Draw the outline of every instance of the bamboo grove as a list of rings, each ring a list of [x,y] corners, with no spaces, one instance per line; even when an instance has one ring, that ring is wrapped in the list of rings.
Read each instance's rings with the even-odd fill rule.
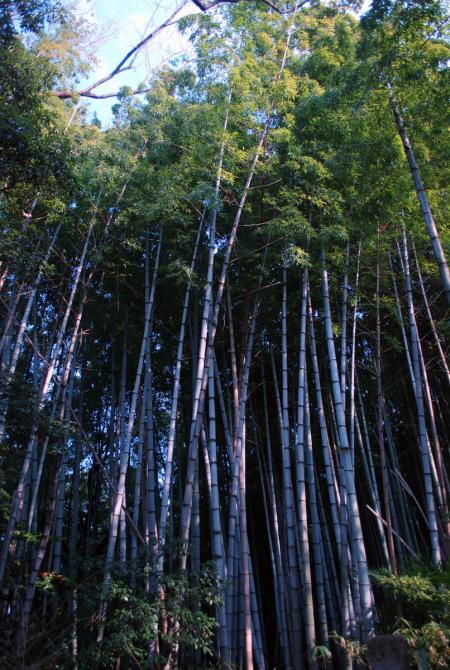
[[[447,350],[449,300],[446,102],[448,98],[446,8],[442,2],[374,1],[363,17],[335,3],[300,3],[281,12],[263,3],[231,3],[181,19],[177,26],[190,40],[195,56],[154,71],[147,94],[136,99],[126,87],[119,92],[111,128],[102,131],[80,98],[59,96],[90,68],[81,46],[90,28],[66,12],[35,24],[25,12],[23,41],[11,1],[2,12],[0,206],[1,229],[0,564],[1,665],[5,668],[281,668],[294,670],[356,667],[355,655],[378,632],[389,632],[402,610],[383,590],[373,573],[401,575],[414,563],[444,571],[450,552],[449,478],[450,377]]]

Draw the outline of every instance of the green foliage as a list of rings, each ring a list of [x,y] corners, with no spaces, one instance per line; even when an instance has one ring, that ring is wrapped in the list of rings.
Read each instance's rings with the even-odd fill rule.
[[[419,659],[423,659],[423,666],[435,670],[442,668],[448,668],[450,663],[450,627],[436,622],[432,621],[420,627],[416,627],[406,620],[400,617],[397,622],[397,628],[394,632],[403,636],[406,640],[410,649],[413,651],[420,668],[421,666]]]
[[[324,668],[332,659],[332,654],[329,648],[325,645],[318,645],[313,648],[312,653],[312,657],[314,661],[318,663],[319,667],[323,666]]]
[[[11,498],[9,493],[4,488],[0,488],[0,527],[6,527],[7,522],[10,510],[11,502]]]
[[[430,568],[414,563],[405,573],[395,576],[386,571],[378,571],[371,573],[375,583],[380,587],[386,599],[396,604],[401,610],[402,616],[394,620],[388,614],[389,608],[385,607],[382,612],[384,625],[405,637],[411,650],[425,656],[430,668],[446,668],[450,662],[450,568]]]
[[[150,592],[129,587],[128,570],[136,575],[136,565],[129,565],[124,573],[115,575],[110,584],[105,634],[101,646],[97,642],[98,604],[102,586],[97,577],[101,573],[102,561],[97,558],[92,558],[76,568],[84,573],[84,578],[75,580],[64,575],[45,571],[40,573],[36,585],[38,598],[44,598],[52,610],[68,603],[70,608],[61,608],[58,617],[53,617],[50,622],[41,621],[39,615],[30,617],[29,652],[35,660],[48,667],[48,658],[59,668],[71,668],[70,643],[73,630],[72,607],[77,607],[78,663],[81,670],[87,670],[92,667],[110,669],[120,660],[126,667],[145,666],[151,641],[159,640],[159,653],[155,658],[155,668],[163,668],[175,644],[186,661],[179,667],[190,667],[190,660],[195,652],[200,652],[205,660],[213,655],[216,630],[214,608],[222,603],[222,593],[212,564],[205,563],[199,575],[174,572],[164,575],[159,579],[153,567],[148,565],[137,575],[139,581],[148,579],[151,586]],[[0,657],[6,668],[15,654],[6,644]],[[16,538],[35,542],[33,537],[18,532]]]
[[[167,644],[169,649],[176,643],[185,649],[192,649],[200,651],[207,656],[213,656],[213,646],[215,633],[217,625],[214,617],[210,616],[204,608],[218,607],[222,602],[222,596],[213,564],[205,563],[199,575],[190,575],[184,572],[165,575],[163,581],[164,597],[161,602],[161,612],[168,625],[167,631],[161,633],[162,640]]]
[[[387,571],[373,571],[372,577],[385,594],[401,605],[405,618],[417,625],[425,624],[430,618],[450,626],[450,569],[432,569],[419,565],[412,564],[407,571],[402,574],[395,576]]]
[[[41,572],[37,581],[36,585],[37,589],[47,592],[54,592],[60,589],[65,586],[69,585],[69,580],[62,575],[54,572]]]
[[[367,645],[362,644],[358,641],[347,639],[341,635],[333,631],[330,635],[331,640],[332,640],[353,660],[360,663],[364,663],[366,658],[367,650]]]
[[[148,642],[159,635],[163,644],[159,655],[162,666],[167,659],[164,655],[176,642],[186,654],[191,650],[198,650],[208,656],[212,655],[216,623],[214,618],[204,608],[214,606],[221,602],[217,581],[212,567],[206,564],[198,577],[184,573],[164,575],[161,583],[162,593],[146,596],[138,596],[122,581],[115,579],[111,585],[109,609],[105,638],[100,650],[95,643],[85,650],[82,663],[88,668],[93,659],[107,667],[120,656],[145,662],[148,652]],[[155,581],[155,575],[147,575],[151,581]]]
[[[41,60],[47,60],[54,67],[58,80],[57,89],[76,88],[77,84],[90,73],[98,62],[95,48],[98,38],[95,27],[86,20],[72,13],[65,9],[63,20],[52,23],[45,32],[40,33],[37,38],[30,40],[31,51]]]
[[[36,193],[39,184],[43,185],[46,181],[59,182],[67,178],[67,141],[63,136],[59,121],[52,109],[47,93],[52,86],[55,78],[55,72],[47,60],[35,57],[23,47],[19,40],[15,39],[7,46],[0,45],[0,146],[1,150],[0,167],[0,190],[9,190],[20,184],[28,185],[31,181]]]
[[[144,663],[148,653],[147,644],[154,637],[158,622],[158,602],[154,598],[149,600],[135,595],[130,588],[120,581],[114,580],[110,586],[110,602],[105,639],[101,647],[93,643],[85,649],[80,658],[80,667],[87,670],[91,666],[108,668],[117,662],[117,658],[133,659],[140,663]]]
[[[63,15],[62,6],[60,0],[2,0],[0,7],[0,41],[9,40],[16,34],[18,24],[19,29],[24,32],[29,31],[34,33],[38,33],[45,27],[46,23],[53,23]]]
[[[287,267],[304,267],[310,265],[309,255],[307,251],[300,247],[299,246],[289,245],[285,251],[284,258],[284,262]]]

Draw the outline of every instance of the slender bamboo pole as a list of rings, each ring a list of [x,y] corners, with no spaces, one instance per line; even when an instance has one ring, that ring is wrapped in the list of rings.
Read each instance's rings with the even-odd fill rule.
[[[195,468],[199,433],[201,428],[203,408],[207,385],[207,373],[212,357],[225,284],[232,251],[234,247],[243,211],[251,186],[257,165],[265,145],[275,107],[275,100],[272,100],[256,146],[235,216],[224,255],[221,273],[218,282],[213,312],[209,328],[208,339],[208,345],[203,366],[203,379],[200,385],[199,374],[197,378],[198,382],[197,393],[194,399],[194,406],[196,410],[193,414],[189,444],[190,444],[180,529],[180,537],[182,544],[186,545],[191,518],[193,477]],[[291,39],[295,24],[295,19],[299,5],[296,5],[288,27],[284,50],[274,83],[275,85],[279,82],[285,67]],[[185,550],[181,556],[180,562],[182,569],[185,564],[186,558]]]
[[[356,560],[361,600],[361,608],[363,631],[363,639],[373,637],[374,629],[373,613],[374,609],[373,596],[368,571],[366,553],[356,493],[354,472],[352,466],[348,437],[343,409],[335,352],[330,305],[329,297],[328,276],[322,251],[322,280],[324,311],[324,322],[326,334],[328,357],[331,377],[335,411],[337,416],[340,450],[343,464],[348,505],[350,527],[354,546],[357,553]],[[341,546],[343,540],[341,534]]]
[[[251,608],[250,577],[249,569],[250,553],[247,528],[246,491],[246,425],[244,421],[240,447],[240,468],[239,477],[240,523],[241,551],[241,566],[242,588],[244,600],[244,646],[245,670],[253,670],[253,638]]]
[[[6,416],[8,408],[9,394],[9,387],[14,376],[28,323],[32,307],[34,303],[36,294],[43,276],[45,267],[51,255],[59,233],[62,224],[60,222],[54,233],[44,259],[39,270],[32,290],[27,301],[26,306],[20,324],[14,347],[9,365],[9,369],[6,376],[5,385],[6,391],[0,403],[0,442],[2,441],[5,429]],[[79,262],[80,273],[84,263]]]
[[[120,517],[125,498],[125,486],[131,440],[135,421],[136,409],[140,386],[150,323],[156,288],[156,282],[154,281],[151,291],[149,304],[146,311],[144,325],[144,330],[130,406],[126,435],[120,458],[119,475],[110,528],[106,556],[102,592],[99,610],[99,621],[97,639],[98,644],[102,642],[105,628],[109,587],[112,574],[112,567]],[[159,266],[162,242],[162,229],[161,227],[157,247],[154,272]]]
[[[208,389],[209,438],[208,447],[211,481],[211,534],[212,556],[221,588],[225,588],[227,578],[225,560],[223,552],[223,536],[220,512],[220,501],[217,465],[216,411],[215,398],[214,370],[211,368],[209,372]],[[229,632],[227,624],[225,601],[217,609],[216,617],[219,625],[219,641],[220,657],[224,663],[230,663]]]
[[[324,577],[324,572],[322,558],[322,544],[321,529],[318,508],[318,504],[316,492],[316,485],[310,415],[310,408],[307,379],[306,378],[304,399],[305,407],[305,427],[306,465],[308,484],[310,517],[311,522],[312,545],[314,561],[314,583],[316,595],[318,626],[322,644],[328,644],[328,631],[325,594]],[[310,663],[310,667],[317,667],[316,663]]]
[[[447,301],[450,305],[450,273],[441,242],[421,176],[419,168],[416,161],[400,110],[398,103],[392,91],[392,86],[388,82],[389,99],[397,130],[402,142],[404,150],[409,166],[425,224],[431,243],[434,254],[441,278],[442,283],[447,299]]]
[[[274,539],[273,543],[275,559],[276,573],[276,591],[278,595],[280,614],[280,619],[282,650],[284,662],[286,670],[291,670],[292,667],[289,640],[289,633],[287,621],[286,602],[287,597],[286,590],[287,586],[281,552],[281,544],[279,519],[274,478],[272,448],[270,433],[269,415],[268,406],[266,382],[264,364],[263,358],[261,358],[261,369],[263,392],[264,428],[267,453],[269,496],[271,511],[273,534]]]
[[[356,273],[355,276],[355,285],[353,299],[352,332],[351,347],[351,353],[349,381],[349,434],[350,448],[353,460],[354,460],[355,426],[355,382],[356,360],[356,339],[358,307],[358,294],[361,253],[361,240],[358,244]]]
[[[318,360],[315,333],[310,294],[308,289],[308,316],[309,332],[310,350],[316,399],[316,405],[319,422],[323,460],[324,462],[328,496],[331,512],[334,534],[337,546],[340,544],[340,532],[339,509],[340,505],[339,488],[336,476],[330,445],[325,416]]]
[[[340,379],[343,407],[344,413],[346,408],[346,389],[347,367],[347,327],[348,295],[349,273],[350,245],[348,241],[346,245],[345,265],[342,292],[341,315],[340,360]]]
[[[295,440],[296,462],[296,479],[297,507],[299,522],[298,530],[300,541],[300,559],[305,634],[308,657],[308,664],[311,664],[313,649],[316,643],[316,631],[313,592],[311,573],[307,507],[306,490],[306,468],[305,453],[307,446],[307,431],[305,423],[305,399],[307,391],[306,384],[306,321],[308,286],[308,270],[306,267],[303,272],[301,300],[298,374],[296,420]],[[285,327],[285,310],[283,307],[282,315],[283,323]]]
[[[442,339],[436,328],[435,322],[433,318],[425,286],[416,251],[415,245],[413,242],[413,250],[416,269],[422,296],[427,316],[432,332],[434,341],[439,354],[439,358],[447,379],[450,385],[450,372],[445,354],[442,345]]]
[[[189,305],[192,286],[192,281],[190,280],[187,285],[185,293],[181,322],[178,340],[177,354],[171,405],[168,435],[168,441],[161,506],[160,510],[159,531],[159,545],[158,571],[162,572],[163,568],[164,554],[164,549],[168,516],[170,495],[170,489],[172,480],[173,460],[173,456],[176,434],[178,411],[178,407],[181,385],[181,373],[184,354],[184,349],[185,335]],[[200,220],[193,253],[190,270],[192,275],[196,263],[200,238],[203,226],[204,214]]]
[[[422,377],[420,363],[417,329],[415,319],[409,264],[409,258],[406,234],[403,229],[403,258],[410,330],[410,334],[415,382],[415,394],[417,409],[417,417],[419,429],[419,436],[422,464],[428,525],[430,535],[432,560],[435,565],[440,564],[441,560],[436,512],[433,496],[433,489],[431,469],[431,456],[426,428],[422,384]]]
[[[380,233],[378,226],[377,235],[377,254],[376,277],[376,355],[375,366],[377,390],[377,433],[378,445],[380,452],[381,470],[383,491],[384,509],[387,532],[387,541],[390,567],[393,574],[397,575],[397,562],[395,553],[394,540],[392,531],[391,510],[391,503],[389,493],[389,479],[385,447],[384,443],[383,410],[382,369],[381,340],[380,290]]]

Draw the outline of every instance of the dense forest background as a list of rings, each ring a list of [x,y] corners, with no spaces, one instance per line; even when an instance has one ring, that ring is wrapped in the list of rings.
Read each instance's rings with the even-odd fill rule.
[[[449,478],[450,375],[448,360],[450,277],[447,262],[450,241],[448,184],[449,8],[442,0],[374,0],[362,15],[354,2],[195,2],[196,13],[179,19],[177,11],[127,54],[118,52],[118,67],[109,74],[114,119],[104,130],[85,104],[98,95],[98,83],[84,84],[94,65],[86,45],[92,43],[92,27],[73,13],[74,8],[52,0],[3,0],[0,7],[0,364],[0,664],[2,668],[186,668],[305,669],[362,667],[372,637],[396,631],[405,638],[417,667],[444,668],[450,665]],[[155,70],[139,88],[116,87],[115,79],[166,25],[175,21],[196,55]]]

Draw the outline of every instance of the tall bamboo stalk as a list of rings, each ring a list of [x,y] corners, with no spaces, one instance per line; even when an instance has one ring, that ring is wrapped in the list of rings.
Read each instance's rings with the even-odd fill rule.
[[[392,91],[390,84],[388,84],[389,95],[389,99],[391,107],[398,133],[401,139],[412,177],[427,231],[430,238],[433,251],[439,271],[443,287],[447,298],[447,301],[450,305],[450,271],[445,256],[441,241],[433,216],[424,185],[421,176],[405,126],[398,103]]]
[[[323,252],[322,254],[322,278],[324,313],[324,321],[326,336],[329,366],[332,383],[332,389],[339,436],[339,443],[344,472],[344,476],[348,506],[350,528],[353,542],[356,552],[356,561],[360,591],[363,632],[364,639],[371,637],[374,631],[373,611],[374,609],[373,596],[369,577],[365,547],[360,518],[358,502],[356,497],[355,480],[344,414],[335,352],[329,295],[328,278]],[[341,547],[343,543],[343,538],[341,534]]]
[[[297,507],[299,522],[299,527],[298,531],[300,539],[302,594],[305,625],[305,634],[309,661],[311,661],[312,651],[316,642],[316,632],[313,593],[311,573],[306,490],[306,462],[305,457],[307,438],[307,429],[305,423],[305,399],[307,391],[306,384],[306,319],[308,288],[308,270],[306,267],[303,272],[301,302],[300,331],[297,397],[295,441],[296,461],[296,479]],[[285,308],[282,310],[282,322],[285,327]],[[285,294],[283,294],[283,300],[285,305]],[[286,337],[284,328],[284,337]]]
[[[376,354],[375,367],[377,390],[377,436],[380,453],[384,506],[384,511],[386,522],[388,547],[390,567],[393,574],[397,575],[397,566],[392,529],[391,512],[391,504],[389,492],[389,479],[384,441],[383,416],[382,364],[381,341],[380,287],[380,232],[378,227],[377,236],[377,255],[376,278]]]
[[[422,374],[420,364],[418,338],[414,310],[411,281],[409,267],[409,257],[406,233],[403,229],[403,258],[410,330],[410,334],[415,385],[415,396],[417,408],[417,414],[424,486],[428,525],[431,543],[431,554],[434,565],[440,564],[441,559],[436,512],[433,494],[433,487],[431,469],[431,457],[426,427],[422,383]]]

